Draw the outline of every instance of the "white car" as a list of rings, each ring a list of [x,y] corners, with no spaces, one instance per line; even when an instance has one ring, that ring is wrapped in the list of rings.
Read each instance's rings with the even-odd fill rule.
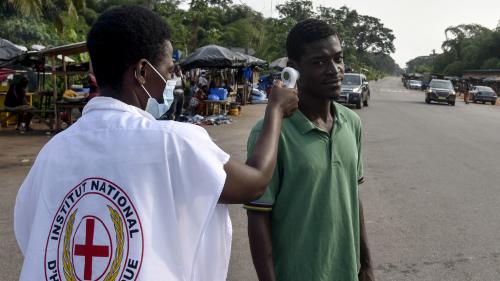
[[[410,80],[408,83],[408,88],[411,89],[416,89],[421,90],[422,86],[422,81],[418,80]]]

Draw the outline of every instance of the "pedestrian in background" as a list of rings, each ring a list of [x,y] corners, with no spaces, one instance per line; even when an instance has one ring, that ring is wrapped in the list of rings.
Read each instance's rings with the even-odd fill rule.
[[[471,91],[473,86],[471,82],[467,80],[465,81],[464,102],[467,104],[469,104],[469,100],[470,92]]]
[[[184,98],[185,78],[179,66],[175,66],[173,78],[176,82],[174,90],[174,99],[170,108],[167,112],[167,120],[174,120],[178,121],[183,112]]]

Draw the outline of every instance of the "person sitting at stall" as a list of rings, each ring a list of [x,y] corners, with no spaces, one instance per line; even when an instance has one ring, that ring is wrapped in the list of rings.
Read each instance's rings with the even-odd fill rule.
[[[8,90],[4,103],[6,108],[13,111],[17,114],[17,125],[16,130],[24,131],[33,130],[30,128],[30,124],[33,114],[28,111],[31,107],[27,98],[26,93],[26,89],[28,85],[29,81],[26,77],[22,77],[18,82],[11,85]]]
[[[197,84],[194,78],[191,78],[190,80],[189,91],[187,97],[185,108],[188,109],[189,109],[191,100],[195,95],[199,89],[199,84]]]
[[[203,85],[203,86],[199,85],[198,89],[194,96],[191,98],[190,103],[190,110],[192,114],[192,115],[203,114],[205,111],[205,106],[206,106],[204,101],[207,99],[208,95],[208,90],[209,90],[207,85]]]
[[[208,85],[208,81],[205,76],[206,76],[206,72],[207,71],[203,70],[200,75],[198,79],[198,84],[202,86]]]
[[[233,92],[233,90],[230,85],[228,81],[229,80],[224,80],[223,87],[223,88],[227,90],[228,94],[232,92]]]

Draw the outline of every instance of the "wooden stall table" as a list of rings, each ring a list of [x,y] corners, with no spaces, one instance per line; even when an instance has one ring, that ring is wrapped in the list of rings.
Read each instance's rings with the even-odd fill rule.
[[[71,113],[72,109],[76,108],[82,111],[85,106],[87,103],[86,101],[74,102],[70,102],[63,100],[61,100],[56,102],[57,108],[56,127],[56,131],[60,131],[61,129],[61,112],[65,112],[68,117],[68,125],[71,125],[73,122]]]
[[[221,115],[221,109],[223,113],[227,112],[227,106],[229,105],[229,101],[227,100],[220,101],[209,100],[205,100],[205,113],[207,117],[211,111],[213,115],[216,115],[216,111],[217,113],[217,115]]]

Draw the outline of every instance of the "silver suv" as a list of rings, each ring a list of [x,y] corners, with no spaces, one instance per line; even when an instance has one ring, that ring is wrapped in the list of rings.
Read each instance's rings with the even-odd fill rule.
[[[345,73],[342,82],[341,92],[340,96],[335,99],[337,102],[347,104],[352,104],[356,105],[356,108],[360,109],[364,106],[368,106],[369,101],[370,97],[370,91],[368,81],[365,75],[357,73]]]

